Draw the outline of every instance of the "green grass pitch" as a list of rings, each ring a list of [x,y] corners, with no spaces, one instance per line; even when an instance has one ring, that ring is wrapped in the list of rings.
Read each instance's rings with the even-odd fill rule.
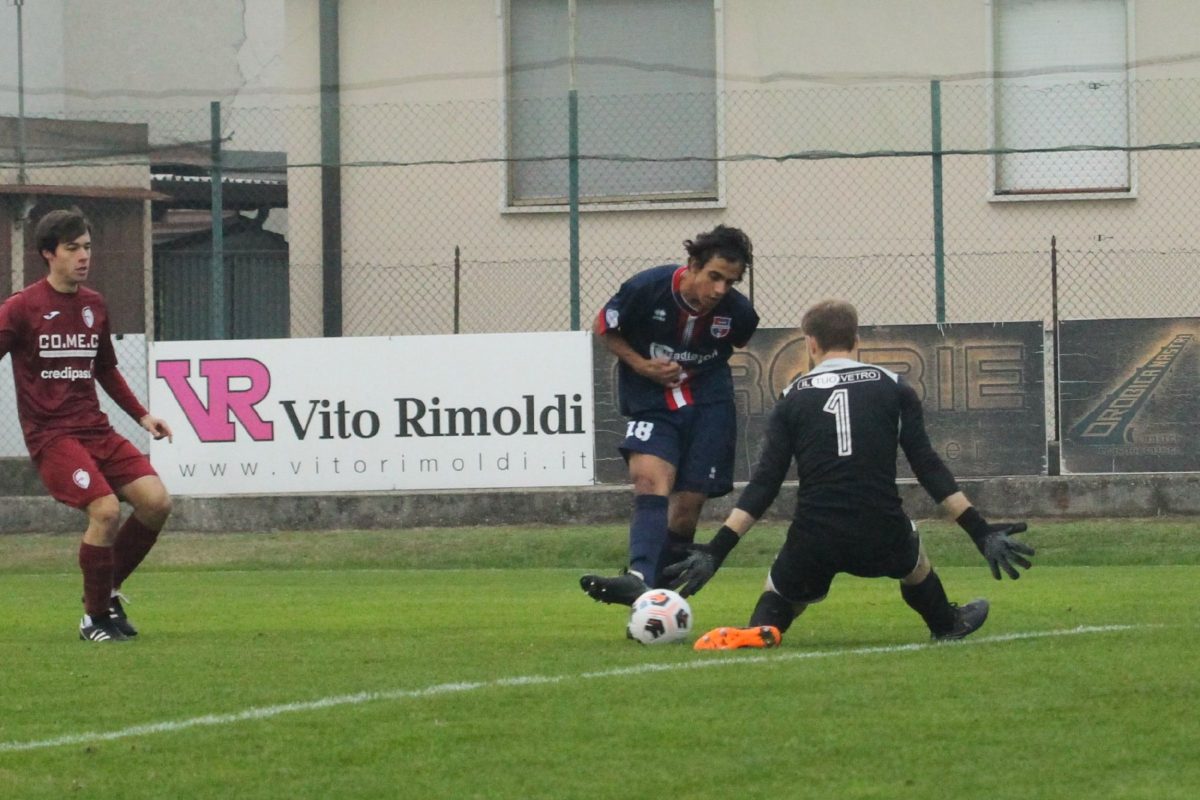
[[[1035,522],[1023,538],[1038,547],[1036,566],[1019,581],[996,583],[964,535],[940,523],[922,525],[928,550],[953,600],[989,597],[993,613],[982,631],[962,643],[934,645],[891,581],[838,577],[829,598],[800,617],[778,650],[696,654],[687,646],[644,647],[623,639],[624,610],[591,602],[577,588],[583,570],[613,570],[622,562],[625,532],[618,527],[212,535],[168,534],[127,588],[142,636],[127,645],[100,646],[76,640],[79,593],[75,536],[0,535],[0,798],[687,798],[1189,798],[1200,796],[1200,718],[1197,714],[1200,528],[1192,519]],[[692,604],[698,633],[720,624],[744,624],[783,531],[778,525],[757,528]]]

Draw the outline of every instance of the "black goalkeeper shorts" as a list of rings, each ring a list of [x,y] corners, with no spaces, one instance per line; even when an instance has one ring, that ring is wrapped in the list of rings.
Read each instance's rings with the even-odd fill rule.
[[[826,597],[835,574],[845,573],[861,577],[887,577],[900,579],[912,572],[919,558],[920,540],[914,524],[903,514],[882,516],[866,516],[796,519],[790,527],[786,539],[770,571],[770,577],[776,592],[793,603],[814,603]]]

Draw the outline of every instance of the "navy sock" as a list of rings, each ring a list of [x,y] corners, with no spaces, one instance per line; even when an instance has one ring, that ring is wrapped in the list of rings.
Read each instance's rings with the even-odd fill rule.
[[[655,585],[660,557],[667,543],[668,497],[653,495],[635,495],[633,503],[633,511],[629,535],[629,569],[641,573],[647,585]]]

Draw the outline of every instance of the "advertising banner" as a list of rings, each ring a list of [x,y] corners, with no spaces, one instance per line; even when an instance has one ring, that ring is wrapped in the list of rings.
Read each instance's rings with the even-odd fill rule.
[[[1200,471],[1200,318],[1184,319],[1130,319],[1065,321],[1060,324],[1059,367],[1063,470],[1076,473]]]
[[[155,342],[150,349],[150,409],[174,428],[174,442],[154,441],[151,447],[151,460],[172,492],[179,495],[306,493],[584,485],[594,482],[591,350],[588,333],[524,333],[514,334],[181,342]]]
[[[1045,462],[1045,422],[1042,325],[1039,321],[1001,324],[917,325],[861,327],[856,359],[896,372],[913,386],[924,404],[926,426],[934,447],[957,477],[1042,474]],[[730,360],[738,408],[738,440],[735,480],[748,481],[771,408],[785,385],[810,368],[803,335],[799,329],[759,329],[746,349],[737,351]],[[626,466],[617,449],[625,430],[616,397],[617,363],[597,336],[595,347],[596,380],[597,480],[610,484],[627,480]],[[912,477],[902,454],[899,459],[899,477]]]

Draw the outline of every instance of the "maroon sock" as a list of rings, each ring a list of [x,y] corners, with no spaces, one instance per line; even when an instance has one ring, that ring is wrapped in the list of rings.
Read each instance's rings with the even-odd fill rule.
[[[83,578],[84,607],[87,614],[94,619],[107,617],[113,582],[113,567],[114,563],[113,548],[96,546],[81,542],[79,550],[79,563]]]
[[[132,514],[119,529],[113,549],[114,558],[113,575],[113,586],[119,588],[125,580],[137,567],[155,544],[160,531],[150,529]]]

